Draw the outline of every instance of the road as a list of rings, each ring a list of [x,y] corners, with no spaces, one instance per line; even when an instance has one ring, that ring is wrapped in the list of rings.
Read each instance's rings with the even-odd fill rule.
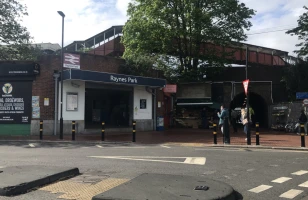
[[[261,199],[291,199],[300,200],[308,196],[308,151],[296,151],[230,148],[208,148],[150,145],[142,146],[127,144],[117,144],[111,145],[103,144],[97,145],[93,144],[53,143],[40,144],[20,142],[0,143],[0,167],[27,165],[58,166],[78,167],[83,175],[15,197],[0,197],[1,200],[55,199],[59,197],[64,198],[88,199],[96,194],[114,187],[134,178],[143,173],[153,173],[200,176],[222,181],[229,184],[246,199],[256,200]]]

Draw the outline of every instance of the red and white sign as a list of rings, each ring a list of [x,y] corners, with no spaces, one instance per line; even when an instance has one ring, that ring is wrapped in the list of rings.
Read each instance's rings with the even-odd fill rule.
[[[243,84],[245,93],[247,96],[247,92],[249,83],[249,79],[245,80],[244,79]]]
[[[76,69],[80,69],[80,55],[76,54],[64,53],[64,56],[63,67],[68,68]]]
[[[163,88],[164,93],[176,93],[177,91],[177,85],[173,84],[175,85],[169,84],[167,84],[165,88]]]
[[[308,105],[308,99],[304,99],[303,102],[304,105]]]

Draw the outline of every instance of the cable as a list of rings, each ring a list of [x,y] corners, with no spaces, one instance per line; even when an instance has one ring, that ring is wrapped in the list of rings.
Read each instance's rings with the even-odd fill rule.
[[[285,29],[270,31],[256,33],[248,34],[245,35],[254,35],[268,33],[276,32],[289,30],[295,28],[295,27],[291,28]]]

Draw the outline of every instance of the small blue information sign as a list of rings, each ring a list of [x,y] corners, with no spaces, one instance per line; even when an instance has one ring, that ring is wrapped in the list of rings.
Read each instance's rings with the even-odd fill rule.
[[[308,99],[308,92],[297,92],[296,95],[296,99]]]

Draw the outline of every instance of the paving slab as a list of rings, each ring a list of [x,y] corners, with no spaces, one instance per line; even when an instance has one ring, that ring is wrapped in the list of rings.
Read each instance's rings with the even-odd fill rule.
[[[48,166],[41,166],[32,165],[28,166],[16,166],[3,168],[1,169],[2,173],[0,173],[0,196],[12,196],[25,193],[31,190],[41,186],[55,182],[59,180],[75,176],[79,174],[79,169],[77,168],[60,167]]]
[[[190,199],[207,200],[235,200],[236,196],[235,192],[231,186],[227,184],[222,182],[209,179],[202,177],[198,177],[179,175],[155,174],[151,174],[145,173],[135,178],[130,181],[112,189],[101,194],[94,196],[92,200],[157,200],[165,199],[172,200]],[[195,189],[199,186],[199,190]]]

